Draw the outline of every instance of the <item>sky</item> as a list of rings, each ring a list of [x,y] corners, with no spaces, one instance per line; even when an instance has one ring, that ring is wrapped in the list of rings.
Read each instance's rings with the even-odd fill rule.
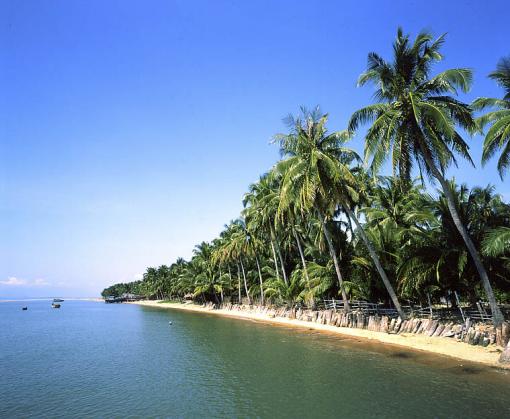
[[[139,279],[147,267],[173,263],[178,256],[189,258],[195,244],[215,238],[227,222],[240,214],[242,194],[279,159],[277,146],[270,144],[271,136],[286,129],[281,119],[303,106],[319,106],[330,115],[329,130],[344,130],[353,111],[372,102],[372,88],[356,88],[357,77],[365,69],[367,53],[373,50],[388,58],[398,25],[413,36],[423,28],[437,35],[448,32],[443,62],[433,70],[464,66],[474,69],[474,88],[460,99],[469,101],[479,96],[502,97],[502,91],[487,77],[500,58],[510,54],[510,31],[505,13],[507,1],[285,1],[208,1],[0,0],[0,287],[0,298],[56,296],[96,297],[109,284]],[[492,184],[510,201],[510,181],[500,181],[493,161],[482,169],[480,163],[482,137],[468,138],[477,170],[464,163],[447,173],[470,186]],[[363,147],[362,131],[350,143],[361,154]]]

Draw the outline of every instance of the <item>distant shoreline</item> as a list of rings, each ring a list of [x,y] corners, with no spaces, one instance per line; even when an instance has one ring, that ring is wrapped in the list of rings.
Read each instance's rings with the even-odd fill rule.
[[[256,313],[221,309],[210,309],[192,304],[166,303],[159,301],[139,301],[128,303],[143,306],[164,309],[172,309],[218,315],[228,317],[256,321],[305,329],[311,329],[323,332],[363,339],[369,341],[377,341],[387,345],[403,347],[416,351],[442,355],[461,360],[484,365],[501,369],[510,369],[510,366],[501,365],[498,361],[501,352],[493,347],[473,346],[450,338],[432,337],[407,333],[398,334],[389,334],[362,329],[342,327],[280,317],[269,317],[268,315]]]
[[[39,298],[35,298],[13,299],[0,299],[0,303],[15,302],[41,301],[52,301],[52,300],[57,297],[43,297]],[[69,301],[84,301],[103,302],[104,300],[103,298],[95,297],[84,298],[66,297],[60,297],[63,299]]]

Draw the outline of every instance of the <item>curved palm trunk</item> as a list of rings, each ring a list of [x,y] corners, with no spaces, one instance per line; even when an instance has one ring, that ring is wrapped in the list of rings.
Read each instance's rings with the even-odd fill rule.
[[[343,205],[349,219],[352,219],[356,225],[357,231],[361,237],[364,243],[367,248],[370,255],[375,266],[398,313],[402,320],[407,319],[402,309],[397,296],[383,268],[379,258],[373,246],[365,232],[361,224],[356,216],[351,209],[347,205]]]
[[[247,296],[249,305],[251,305],[252,304],[250,296],[248,290],[247,286],[247,282],[245,272],[244,266],[241,257],[240,260],[241,268],[243,276],[244,284],[245,291]]]
[[[292,229],[297,245],[302,263],[303,269],[308,286],[309,284],[309,278],[307,269],[306,262],[299,237],[295,229],[293,227]]]
[[[277,253],[280,261],[281,271],[282,269],[282,274],[284,281],[285,284],[288,285],[288,280],[285,268],[284,261],[284,260],[281,253],[280,247],[278,244],[276,247],[277,249]]]
[[[275,240],[277,253],[280,261],[282,273],[283,278],[286,285],[288,285],[288,281],[284,264],[283,258],[281,252],[280,246],[277,240],[276,239],[276,234],[275,234],[273,226],[271,226],[271,232],[274,242]]]
[[[487,273],[476,248],[461,220],[455,205],[455,201],[449,184],[438,169],[426,150],[422,145],[422,150],[426,162],[433,175],[439,182],[445,195],[450,214],[457,229],[462,237],[471,256],[481,279],[482,284],[485,290],[491,309],[493,317],[493,322],[495,327],[499,327],[504,321],[503,315],[497,304],[492,287],[489,280]]]
[[[259,261],[257,255],[256,257],[256,261],[258,272],[260,284],[260,288],[261,302],[262,306],[264,306],[264,298],[263,285],[263,281],[260,266]]]
[[[319,218],[323,227],[324,233],[331,257],[333,260],[337,277],[342,295],[344,305],[344,309],[346,312],[350,311],[350,308],[347,296],[343,284],[343,279],[340,268],[338,260],[333,244],[330,234],[325,222],[324,218],[320,212],[318,213]]]

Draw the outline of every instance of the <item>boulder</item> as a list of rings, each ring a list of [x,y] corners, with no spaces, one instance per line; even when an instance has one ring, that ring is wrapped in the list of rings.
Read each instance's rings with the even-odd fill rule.
[[[499,362],[505,364],[510,364],[510,340],[502,353],[499,359]]]
[[[443,331],[445,327],[444,325],[440,323],[437,327],[435,331],[432,336],[437,337],[441,336],[441,334]]]
[[[382,316],[380,323],[380,326],[379,331],[383,333],[389,333],[389,318],[386,316]]]

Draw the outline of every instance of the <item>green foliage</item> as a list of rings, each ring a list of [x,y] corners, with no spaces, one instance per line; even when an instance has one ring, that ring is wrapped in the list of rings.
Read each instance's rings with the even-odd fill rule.
[[[470,188],[452,181],[432,196],[412,179],[413,170],[434,175],[431,164],[443,175],[449,164],[456,164],[456,154],[470,160],[467,146],[458,129],[474,132],[487,128],[483,153],[484,162],[501,150],[497,168],[502,177],[510,164],[510,59],[503,59],[491,76],[505,91],[502,99],[478,98],[471,107],[453,98],[460,91],[467,91],[473,81],[469,69],[449,69],[431,77],[432,65],[442,60],[440,50],[445,40],[444,35],[435,39],[427,32],[420,33],[413,41],[399,29],[393,47],[393,60],[386,61],[376,53],[369,53],[367,69],[359,78],[358,85],[375,84],[375,103],[356,111],[349,121],[348,131],[329,132],[326,127],[328,116],[317,108],[310,112],[303,108],[299,118],[287,117],[289,133],[275,135],[283,159],[251,186],[243,198],[244,208],[239,218],[227,224],[216,239],[197,245],[189,262],[180,258],[170,265],[148,268],[140,281],[115,284],[103,290],[103,297],[132,293],[154,299],[175,301],[184,298],[220,303],[249,298],[276,304],[306,304],[312,306],[324,298],[339,298],[341,291],[333,260],[337,259],[343,278],[343,290],[349,298],[389,302],[389,288],[393,287],[400,298],[425,302],[428,293],[437,301],[455,289],[471,299],[484,298],[477,270],[452,217],[452,205],[479,253],[499,301],[510,301],[510,206],[491,186]],[[365,160],[371,166],[368,171],[360,165],[359,157],[346,146],[354,131],[365,123],[371,123],[365,140]],[[377,172],[388,159],[393,169],[393,177],[378,177]],[[389,279],[390,287],[383,285],[377,259]],[[493,109],[475,120],[471,110]],[[368,251],[367,241],[373,247],[376,257]]]

